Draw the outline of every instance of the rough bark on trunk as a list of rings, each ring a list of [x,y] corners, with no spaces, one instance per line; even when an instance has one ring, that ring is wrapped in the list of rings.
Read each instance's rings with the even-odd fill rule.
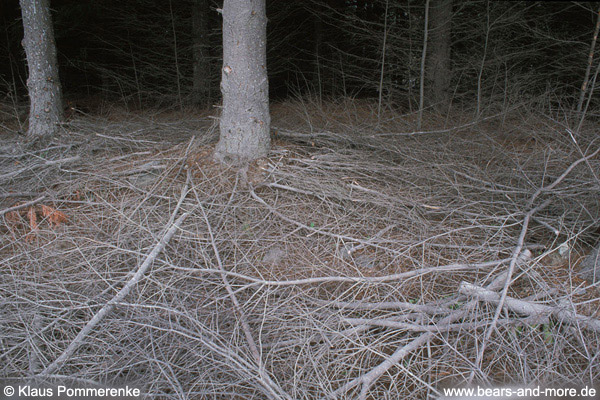
[[[193,79],[192,98],[194,104],[207,105],[210,103],[210,89],[211,79],[209,53],[210,44],[209,41],[209,21],[208,14],[210,10],[208,0],[193,0],[192,18],[193,50]]]
[[[265,0],[225,0],[223,7],[223,61],[221,87],[223,98],[223,106],[220,121],[220,139],[215,152],[216,159],[227,164],[241,165],[254,159],[266,156],[270,148],[270,123],[266,58],[266,26],[267,22],[265,6]]]
[[[20,0],[24,29],[23,45],[25,50],[29,74],[27,82],[30,104],[28,136],[33,139],[53,136],[57,131],[62,120],[63,109],[62,104],[62,94],[58,71],[57,56],[49,4],[49,0]]]
[[[443,111],[448,107],[450,99],[451,65],[450,61],[451,47],[451,29],[452,7],[452,0],[431,0],[430,13],[430,28],[429,55],[427,59],[426,79],[428,90],[428,99],[430,104],[435,105],[438,110]]]

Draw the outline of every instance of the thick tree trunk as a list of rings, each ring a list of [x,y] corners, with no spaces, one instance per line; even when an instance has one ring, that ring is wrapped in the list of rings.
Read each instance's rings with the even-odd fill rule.
[[[23,44],[27,59],[29,74],[27,84],[29,93],[30,103],[28,136],[34,139],[53,136],[57,131],[62,118],[63,109],[62,102],[62,94],[58,71],[57,56],[49,4],[49,0],[20,0],[24,29],[24,35]]]
[[[426,79],[427,85],[427,95],[429,103],[435,106],[441,111],[445,111],[449,105],[450,97],[451,69],[450,54],[451,56],[451,29],[452,7],[452,0],[431,0],[430,13],[430,26],[429,55],[427,59]]]
[[[209,53],[210,44],[209,41],[209,22],[208,14],[210,10],[208,0],[193,0],[192,18],[193,50],[193,91],[192,96],[194,104],[207,105],[210,103],[210,93],[211,79]]]
[[[266,58],[266,20],[265,0],[225,0],[223,7],[223,62],[221,88],[223,99],[223,107],[220,122],[220,140],[216,148],[215,157],[223,163],[241,165],[254,159],[266,156],[270,148],[270,123]]]

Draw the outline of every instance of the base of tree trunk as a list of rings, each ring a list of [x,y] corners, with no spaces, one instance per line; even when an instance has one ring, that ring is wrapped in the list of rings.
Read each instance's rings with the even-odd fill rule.
[[[265,139],[260,136],[253,135],[250,137],[245,137],[238,135],[229,135],[225,137],[222,135],[221,139],[216,146],[214,156],[217,161],[226,165],[239,167],[247,164],[254,159],[265,157],[267,156],[270,148],[270,138]]]

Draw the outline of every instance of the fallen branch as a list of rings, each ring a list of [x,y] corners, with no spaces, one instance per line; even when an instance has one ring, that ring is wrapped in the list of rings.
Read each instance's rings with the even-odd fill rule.
[[[224,274],[250,282],[243,287],[246,288],[260,286],[282,287],[289,286],[314,285],[325,283],[371,283],[399,282],[409,279],[442,272],[471,271],[480,271],[489,268],[497,267],[508,263],[512,259],[506,258],[497,260],[473,264],[459,263],[443,265],[431,267],[426,267],[404,272],[393,274],[377,276],[321,276],[309,278],[284,280],[268,280],[259,278],[230,271],[222,271],[212,268],[188,268],[175,265],[170,263],[165,263],[170,267],[177,270],[186,271],[197,273],[216,274]],[[382,303],[383,309],[390,308],[394,308],[391,304]],[[501,275],[500,278],[505,277],[505,275]]]
[[[452,310],[442,307],[434,305],[422,304],[415,304],[407,302],[395,301],[382,302],[378,303],[373,303],[358,301],[351,302],[339,301],[333,301],[315,300],[314,303],[324,306],[336,307],[341,309],[360,310],[405,310],[424,313],[426,314],[435,315],[441,314],[446,315],[452,312]]]
[[[34,196],[38,194],[37,192],[10,192],[12,193],[8,193],[0,194],[0,199],[14,197],[29,197]]]
[[[434,337],[435,333],[430,331],[422,334],[405,345],[400,347],[390,356],[377,366],[372,369],[368,372],[348,382],[333,392],[327,397],[336,398],[340,395],[345,393],[349,390],[358,385],[362,385],[362,389],[360,394],[359,399],[366,399],[370,387],[376,382],[378,378],[412,352],[429,343]],[[464,306],[453,314],[447,316],[439,321],[441,325],[447,325],[464,317],[471,309],[475,302],[473,301]]]
[[[38,376],[46,376],[52,374],[60,368],[72,355],[85,339],[93,330],[107,315],[111,313],[115,306],[125,298],[131,290],[142,278],[155,259],[163,250],[180,226],[190,213],[186,212],[177,219],[149,254],[133,276],[117,294],[102,307],[82,329],[75,338],[57,359],[45,368]],[[174,214],[178,212],[179,207],[176,207]],[[183,192],[187,194],[187,189]],[[182,198],[185,197],[182,193]]]
[[[533,316],[555,316],[559,321],[581,326],[587,329],[600,332],[600,320],[578,314],[560,307],[556,307],[528,302],[523,300],[506,297],[503,303],[509,310],[522,315]],[[491,303],[496,305],[500,304],[501,296],[495,292],[466,282],[462,282],[459,289],[461,294],[473,297],[479,300]]]
[[[501,274],[505,279],[499,302],[493,319],[485,334],[481,347],[476,360],[476,365],[480,367],[486,347],[486,344],[495,329],[497,321],[498,321],[510,286],[512,282],[512,276],[518,263],[523,259],[524,255],[522,253],[525,243],[526,232],[528,231],[529,223],[533,215],[550,204],[550,200],[547,200],[538,206],[531,209],[527,212],[523,220],[523,225],[515,248],[513,251],[509,267],[505,274]],[[541,192],[539,191],[532,196],[529,203],[532,204],[535,199]],[[471,380],[474,376],[474,371],[472,371],[469,380]],[[497,279],[495,283],[499,283]]]
[[[407,344],[399,348],[387,359],[367,373],[356,378],[348,382],[336,390],[327,397],[335,398],[358,385],[362,385],[360,399],[366,398],[366,394],[371,386],[378,378],[412,352],[427,344],[434,336],[433,332],[428,332],[419,336]]]
[[[490,324],[490,321],[481,321],[443,324],[439,323],[423,324],[409,323],[387,319],[348,318],[341,320],[346,323],[359,326],[380,327],[384,327],[394,329],[398,329],[416,332],[431,332],[446,333],[450,332],[481,329]],[[524,319],[515,319],[507,318],[498,320],[497,324],[504,325],[514,325],[521,326],[526,325],[541,324],[549,322],[547,316],[542,316],[535,315]]]
[[[486,344],[495,329],[495,325],[499,318],[509,289],[514,271],[524,246],[525,238],[531,218],[539,211],[550,204],[549,199],[536,207],[532,207],[535,201],[543,192],[549,192],[561,183],[576,166],[582,162],[586,162],[600,152],[600,147],[592,153],[577,160],[569,165],[561,175],[548,185],[539,187],[530,198],[527,205],[528,210],[523,220],[523,225],[517,243],[517,245],[513,251],[512,258],[506,273],[506,278],[503,289],[501,293],[494,317],[491,324],[486,333],[477,357],[476,364],[478,368],[480,367],[486,347]],[[469,384],[474,376],[474,370],[469,377]]]
[[[253,337],[248,323],[246,317],[243,312],[240,304],[230,284],[226,274],[224,273],[224,269],[221,258],[220,253],[216,244],[211,225],[204,208],[200,202],[199,206],[202,212],[207,228],[208,232],[219,270],[221,270],[221,276],[227,292],[233,304],[235,313],[237,314],[254,360],[259,367],[262,363],[259,350]]]
[[[0,210],[0,216],[2,216],[7,213],[14,211],[32,206],[44,200],[47,196],[43,195],[33,200],[19,205]]]
[[[6,174],[0,175],[0,180],[8,179],[18,175],[26,171],[41,167],[50,166],[58,164],[62,164],[77,161],[82,157],[79,156],[72,156],[74,157],[63,158],[65,159],[51,160],[46,161],[40,164],[28,165],[15,171],[12,171]]]
[[[224,267],[221,258],[220,253],[215,240],[212,227],[207,214],[194,187],[192,186],[195,195],[204,220],[206,224],[211,243],[221,277],[227,292],[232,302],[235,314],[237,314],[239,320],[254,361],[258,367],[259,381],[267,391],[267,395],[271,398],[289,398],[277,383],[271,379],[264,369],[264,365],[261,358],[261,353],[253,336],[245,314],[230,284]],[[236,184],[230,198],[231,203],[238,182],[236,179]],[[192,176],[188,173],[188,180]]]

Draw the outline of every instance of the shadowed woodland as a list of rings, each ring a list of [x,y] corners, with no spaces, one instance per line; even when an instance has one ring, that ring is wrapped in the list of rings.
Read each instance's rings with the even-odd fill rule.
[[[521,385],[592,387],[600,382],[600,321],[600,96],[596,92],[600,61],[596,42],[600,25],[600,9],[595,2],[512,2],[432,0],[266,0],[265,94],[266,116],[252,119],[264,133],[265,154],[231,160],[225,141],[227,116],[240,114],[229,105],[261,80],[252,78],[232,92],[227,80],[239,70],[227,54],[229,23],[240,0],[50,1],[50,12],[61,98],[50,133],[36,134],[33,86],[24,4],[31,0],[2,0],[0,7],[0,241],[0,377],[2,381],[101,387],[136,386],[147,399],[445,399],[445,387]],[[260,18],[260,0],[252,0],[250,16]],[[43,105],[39,115],[52,114],[54,105]]]

